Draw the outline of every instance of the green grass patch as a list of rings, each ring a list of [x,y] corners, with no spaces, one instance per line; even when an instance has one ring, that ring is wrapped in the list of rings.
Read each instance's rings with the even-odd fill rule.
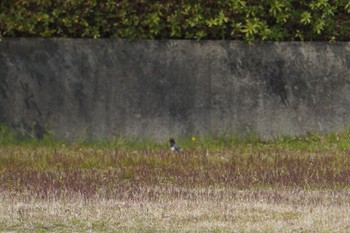
[[[314,133],[309,133],[304,136],[288,136],[275,138],[268,140],[263,140],[253,135],[249,135],[245,137],[240,137],[234,134],[226,134],[200,136],[194,135],[180,137],[176,138],[177,143],[183,150],[201,150],[218,151],[228,149],[236,149],[244,151],[273,150],[279,149],[284,150],[301,150],[309,152],[328,151],[341,151],[350,150],[350,129],[339,133],[330,133],[326,134]],[[101,141],[97,140],[82,140],[70,141],[59,139],[51,133],[46,134],[43,139],[39,140],[29,135],[22,135],[15,131],[3,125],[0,125],[0,147],[11,146],[17,146],[33,148],[48,147],[56,148],[61,147],[91,148],[96,150],[111,149],[117,149],[129,151],[152,150],[156,150],[167,149],[169,146],[167,137],[162,141],[155,141],[136,138],[119,137],[115,137],[108,140]]]

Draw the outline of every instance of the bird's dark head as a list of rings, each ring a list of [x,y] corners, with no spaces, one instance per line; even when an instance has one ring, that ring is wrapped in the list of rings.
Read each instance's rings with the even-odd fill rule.
[[[172,138],[170,138],[169,141],[171,146],[173,146],[175,144],[175,140]]]

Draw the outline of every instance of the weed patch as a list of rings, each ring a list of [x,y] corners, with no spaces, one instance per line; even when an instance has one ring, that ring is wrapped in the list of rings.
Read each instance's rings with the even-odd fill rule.
[[[9,143],[0,147],[0,231],[73,232],[95,231],[100,232],[119,232],[158,231],[167,232],[212,231],[232,232],[235,228],[239,232],[260,231],[278,232],[280,228],[274,223],[278,222],[290,231],[315,231],[315,222],[319,222],[316,229],[322,231],[348,231],[350,219],[340,216],[349,216],[350,152],[347,141],[348,133],[336,135],[310,135],[306,139],[296,138],[263,142],[256,140],[244,142],[215,142],[213,146],[199,138],[183,144],[183,152],[174,154],[164,145],[147,146],[138,144],[136,150],[120,144],[109,145],[55,144],[46,145]],[[330,221],[324,221],[329,217]]]

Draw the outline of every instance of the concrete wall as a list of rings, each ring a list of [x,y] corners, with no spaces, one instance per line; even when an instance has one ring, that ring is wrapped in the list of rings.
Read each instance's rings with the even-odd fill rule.
[[[31,135],[34,122],[62,138],[97,139],[104,139],[116,136],[128,136],[161,140],[170,136],[233,133],[238,135],[255,134],[265,138],[284,135],[302,135],[310,131],[315,132],[342,131],[350,126],[350,43],[299,43],[295,42],[247,44],[243,42],[229,41],[179,41],[175,40],[161,41],[94,40],[78,39],[25,39],[3,39],[0,43],[0,122],[12,126]]]

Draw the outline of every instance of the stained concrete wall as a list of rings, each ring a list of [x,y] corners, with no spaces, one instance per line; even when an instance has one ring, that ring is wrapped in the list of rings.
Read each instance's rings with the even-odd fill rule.
[[[170,136],[187,135],[198,135],[231,133],[239,135],[255,134],[263,138],[286,135],[302,135],[310,131],[319,132],[342,131],[350,126],[350,43],[299,43],[295,42],[247,44],[243,42],[229,41],[182,41],[176,40],[154,41],[101,40],[79,39],[25,39],[3,39],[0,43],[0,122],[16,128],[25,133],[31,134],[35,120],[41,126],[62,138],[74,139],[104,139],[116,136],[147,138],[161,140]]]

